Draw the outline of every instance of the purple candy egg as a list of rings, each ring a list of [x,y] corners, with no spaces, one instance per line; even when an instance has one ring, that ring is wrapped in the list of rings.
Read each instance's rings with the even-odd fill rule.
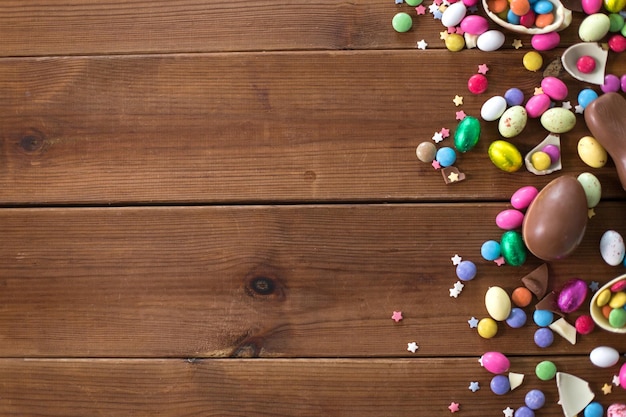
[[[560,155],[560,149],[557,145],[549,144],[542,148],[542,151],[549,155],[552,164],[556,163],[559,161]]]
[[[574,278],[566,283],[561,290],[557,299],[557,305],[560,310],[565,313],[570,313],[576,311],[584,302],[588,292],[588,287],[585,281],[578,278]]]

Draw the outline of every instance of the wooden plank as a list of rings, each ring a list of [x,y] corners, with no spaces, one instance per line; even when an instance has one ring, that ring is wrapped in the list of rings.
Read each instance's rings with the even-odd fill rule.
[[[396,6],[393,1],[363,0],[324,0],[313,2],[273,1],[258,1],[253,4],[242,1],[202,1],[194,0],[172,1],[119,0],[95,3],[89,0],[74,0],[61,3],[53,0],[39,1],[35,4],[16,0],[5,0],[0,6],[0,36],[3,40],[0,50],[0,56],[90,55],[95,54],[162,53],[199,52],[343,49],[414,49],[417,41],[424,38],[432,48],[445,48],[438,35],[444,27],[428,13],[418,17],[414,9],[406,5]],[[414,19],[414,28],[410,33],[398,34],[391,28],[391,20],[398,11],[410,12]],[[582,17],[576,15],[572,27],[561,33],[564,46],[579,41],[576,29]],[[506,48],[510,48],[514,38],[521,38],[528,46],[530,37],[507,33]],[[491,28],[500,28],[493,23]]]
[[[537,177],[527,172],[506,174],[494,167],[487,157],[487,147],[499,136],[496,123],[483,122],[481,141],[475,149],[460,156],[456,164],[469,178],[464,183],[445,186],[441,174],[415,158],[415,147],[444,127],[455,131],[457,110],[476,116],[487,97],[517,85],[530,97],[541,80],[541,73],[530,73],[520,65],[521,53],[511,52],[492,55],[470,52],[463,55],[466,72],[455,78],[441,77],[441,68],[458,68],[457,56],[446,51],[371,51],[363,52],[322,52],[24,59],[0,60],[1,112],[0,201],[6,204],[107,204],[170,202],[365,201],[434,201],[507,199],[518,187],[529,184],[544,186],[553,176]],[[577,175],[590,169],[576,156],[577,139],[589,133],[580,114],[576,129],[563,135],[564,173]],[[481,62],[490,64],[488,93],[476,97],[467,92],[466,81]],[[511,140],[525,154],[547,135],[537,120],[531,120],[523,134]],[[605,168],[592,171],[600,178],[606,198],[624,198],[611,162]],[[608,68],[617,73],[626,73],[626,61],[614,60]],[[567,79],[570,89],[569,99],[574,103],[581,84]],[[465,105],[456,108],[452,101],[454,94],[465,95]],[[559,52],[545,53],[547,59]]]
[[[501,266],[482,260],[479,248],[485,240],[500,238],[501,233],[493,222],[496,214],[507,206],[503,203],[481,204],[281,206],[169,207],[89,209],[0,209],[0,340],[0,357],[219,357],[238,356],[287,357],[399,357],[408,355],[407,342],[418,341],[421,354],[429,356],[474,355],[497,348],[513,354],[587,354],[594,346],[606,344],[626,352],[626,339],[599,330],[571,345],[558,336],[550,349],[540,349],[533,343],[534,323],[516,330],[500,324],[497,338],[483,341],[467,324],[470,317],[485,318],[484,295],[489,286],[500,285],[509,292],[521,284],[520,279],[542,263],[531,255],[523,267]],[[625,235],[624,203],[601,202],[580,246],[573,256],[550,264],[550,287],[557,290],[572,277],[603,283],[624,272],[622,268],[609,267],[601,260],[598,245],[601,234],[610,228]],[[459,298],[450,297],[449,290],[457,280],[450,258],[456,253],[478,265],[478,277],[468,283]],[[405,317],[399,324],[390,319],[393,311],[401,310]],[[585,308],[567,317],[571,323]]]
[[[516,409],[524,404],[524,396],[532,389],[540,389],[546,397],[546,405],[536,412],[542,416],[552,417],[563,416],[555,381],[540,381],[534,374],[534,366],[545,357],[511,357],[511,371],[526,374],[523,386],[505,395],[494,395],[489,388],[491,375],[481,367],[475,357],[446,359],[426,358],[407,359],[259,360],[200,360],[189,362],[178,360],[0,360],[0,381],[3,391],[0,401],[0,412],[5,416],[71,417],[89,415],[166,416],[204,416],[209,415],[232,416],[363,416],[448,415],[451,402],[458,403],[463,416],[500,415],[506,407]],[[555,362],[561,372],[568,372],[588,382],[598,401],[606,408],[613,403],[626,401],[626,390],[613,386],[611,394],[603,395],[602,386],[610,381],[619,368],[595,369],[586,357],[562,357]],[[474,393],[467,388],[472,380],[478,382],[481,388]]]

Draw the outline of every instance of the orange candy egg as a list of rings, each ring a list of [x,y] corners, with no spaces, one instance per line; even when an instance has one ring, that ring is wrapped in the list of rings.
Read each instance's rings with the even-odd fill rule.
[[[499,13],[503,12],[507,10],[509,5],[507,0],[488,0],[488,2],[487,2],[489,10],[495,13]]]
[[[528,0],[511,0],[509,5],[510,9],[514,14],[518,16],[522,16],[528,13],[529,12],[531,8],[530,3]]]
[[[601,309],[602,315],[608,320],[610,314],[612,310],[612,308],[607,304],[608,305],[604,305]]]
[[[532,299],[532,294],[530,290],[525,287],[518,287],[511,293],[511,298],[514,304],[519,307],[526,307],[531,303]]]
[[[548,13],[544,14],[540,14],[536,16],[535,22],[535,26],[540,27],[538,28],[543,28],[553,23],[554,21],[554,15],[551,13]]]

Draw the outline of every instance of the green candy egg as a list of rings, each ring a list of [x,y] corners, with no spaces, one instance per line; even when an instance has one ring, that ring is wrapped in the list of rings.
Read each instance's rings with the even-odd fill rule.
[[[422,0],[405,0],[406,3],[410,6],[418,6],[424,1]]]
[[[481,130],[480,121],[476,118],[471,116],[467,116],[458,124],[454,139],[454,144],[456,149],[460,152],[464,153],[475,147],[479,139]]]
[[[401,33],[406,32],[410,30],[412,26],[412,19],[410,15],[404,12],[400,12],[395,15],[392,20],[392,26],[396,31]]]
[[[521,233],[515,230],[511,230],[506,232],[502,235],[500,244],[502,255],[507,264],[514,266],[521,266],[526,261],[527,253],[525,245]]]
[[[608,320],[611,327],[616,328],[623,328],[626,324],[626,311],[622,308],[617,308],[610,311]]]

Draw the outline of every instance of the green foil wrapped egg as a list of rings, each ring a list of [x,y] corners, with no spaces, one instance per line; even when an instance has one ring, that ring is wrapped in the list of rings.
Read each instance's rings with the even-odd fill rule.
[[[521,266],[526,262],[527,252],[521,233],[515,230],[511,230],[506,232],[502,235],[500,244],[502,255],[507,264],[514,266]]]
[[[477,118],[470,116],[466,116],[463,120],[459,122],[454,138],[454,143],[455,147],[458,151],[463,153],[468,151],[475,147],[479,139],[481,130],[480,122]]]

